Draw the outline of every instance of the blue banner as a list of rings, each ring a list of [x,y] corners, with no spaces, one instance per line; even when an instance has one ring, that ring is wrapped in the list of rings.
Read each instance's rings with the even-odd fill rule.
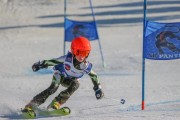
[[[146,21],[146,27],[144,45],[144,57],[148,59],[160,60],[164,60],[179,59],[180,57],[180,23],[162,23]]]
[[[65,21],[65,41],[69,41],[69,42],[73,40],[74,38],[79,36],[83,36],[89,39],[90,41],[99,39],[98,35],[95,21],[89,22],[84,22],[74,21],[66,18]]]

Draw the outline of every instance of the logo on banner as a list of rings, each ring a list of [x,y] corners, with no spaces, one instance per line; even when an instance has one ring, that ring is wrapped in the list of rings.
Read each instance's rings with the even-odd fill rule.
[[[156,40],[155,44],[158,50],[159,54],[164,54],[164,49],[168,49],[172,52],[180,52],[180,49],[172,42],[170,41],[176,40],[174,41],[180,40],[180,36],[176,35],[177,32],[168,31],[164,31],[160,32],[158,35],[157,33]]]
[[[146,58],[152,59],[163,60],[176,59],[180,58],[180,25],[179,23],[169,24],[163,24],[152,22],[148,22],[147,29],[147,35],[145,41],[146,39],[145,46],[145,54]]]
[[[82,24],[78,24],[74,26],[72,30],[73,35],[76,37],[80,36],[84,36],[85,38],[84,32],[83,31],[87,28]]]

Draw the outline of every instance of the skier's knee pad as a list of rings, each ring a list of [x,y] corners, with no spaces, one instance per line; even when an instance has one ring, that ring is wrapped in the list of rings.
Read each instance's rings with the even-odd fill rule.
[[[64,98],[69,98],[71,96],[69,92],[66,90],[64,92],[63,90],[60,94],[61,97]]]

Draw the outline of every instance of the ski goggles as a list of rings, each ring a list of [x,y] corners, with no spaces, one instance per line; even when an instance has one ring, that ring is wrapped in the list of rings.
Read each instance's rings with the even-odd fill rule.
[[[89,51],[85,51],[77,50],[75,54],[76,56],[80,56],[87,57],[89,55],[90,51],[88,50]]]

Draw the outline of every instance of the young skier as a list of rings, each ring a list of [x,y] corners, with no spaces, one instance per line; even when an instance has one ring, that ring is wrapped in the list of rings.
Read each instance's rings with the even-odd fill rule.
[[[92,64],[89,62],[87,60],[91,50],[91,46],[89,40],[84,37],[77,37],[72,41],[71,46],[71,52],[69,52],[65,55],[58,58],[56,58],[49,60],[44,60],[34,63],[32,67],[33,71],[37,71],[41,69],[46,68],[49,66],[54,66],[54,72],[51,85],[46,89],[34,97],[25,107],[22,111],[23,112],[28,112],[28,114],[36,115],[35,114],[34,109],[45,102],[46,99],[52,94],[56,92],[60,84],[65,87],[67,87],[68,88],[63,91],[61,91],[59,95],[54,98],[47,108],[50,109],[59,109],[61,105],[65,103],[74,92],[78,89],[79,85],[79,78],[81,78],[84,74],[88,74],[90,77],[94,86],[93,88],[95,92],[95,95],[97,99],[101,99],[104,95],[104,94],[101,89],[101,86],[96,74],[92,69]]]

